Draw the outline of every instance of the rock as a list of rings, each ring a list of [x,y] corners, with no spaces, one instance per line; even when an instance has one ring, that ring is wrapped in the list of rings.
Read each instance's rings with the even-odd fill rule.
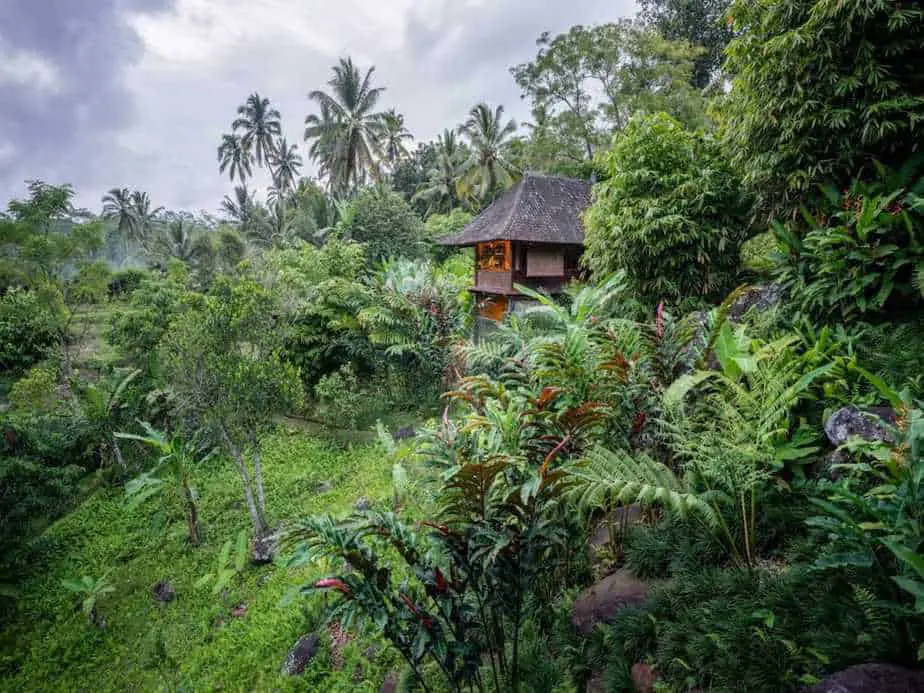
[[[860,664],[831,675],[815,686],[803,688],[801,693],[919,693],[924,691],[924,672],[914,671],[888,664]]]
[[[354,506],[356,511],[361,512],[370,510],[372,506],[371,500],[364,496],[359,498]]]
[[[868,441],[875,441],[894,442],[894,437],[887,426],[895,421],[894,412],[887,408],[878,408],[861,410],[853,406],[848,406],[838,410],[831,415],[823,427],[829,440],[834,446],[839,447],[852,437],[856,436]]]
[[[379,646],[372,644],[364,650],[362,654],[365,659],[373,663],[376,659],[379,651]]]
[[[314,485],[314,492],[319,494],[324,493],[331,492],[334,488],[334,483],[330,480],[324,480]]]
[[[394,693],[397,691],[398,683],[398,676],[395,671],[391,671],[381,685],[379,693]]]
[[[574,627],[584,634],[590,634],[598,623],[610,621],[621,610],[626,607],[640,605],[646,601],[648,593],[648,585],[634,577],[625,569],[620,569],[588,588],[577,598],[572,606],[571,620]]]
[[[230,613],[232,617],[238,618],[243,617],[246,613],[248,607],[246,603],[241,603],[232,609]]]
[[[635,663],[631,669],[631,677],[637,693],[652,693],[658,677],[656,673],[650,665],[643,663]]]
[[[169,581],[163,580],[156,583],[152,589],[153,598],[158,602],[165,603],[172,601],[176,595],[176,591],[173,585]]]
[[[746,287],[742,290],[729,307],[728,320],[734,323],[741,323],[745,317],[752,309],[761,312],[765,311],[779,303],[785,295],[785,289],[780,285],[771,283],[769,284],[757,285]]]
[[[591,566],[595,567],[602,564],[601,551],[608,545],[610,538],[610,528],[615,527],[617,532],[639,522],[642,516],[642,507],[638,504],[633,504],[628,506],[620,507],[605,516],[599,523],[596,529],[588,540],[588,555]]]
[[[282,666],[281,672],[286,675],[298,675],[302,674],[317,652],[319,644],[319,635],[312,633],[308,635],[303,636],[297,641],[288,654]]]
[[[416,437],[417,433],[413,426],[406,426],[393,433],[392,437],[395,442]]]
[[[251,561],[256,565],[265,565],[271,563],[274,559],[278,549],[279,542],[282,536],[280,532],[269,533],[255,539],[251,548]]]

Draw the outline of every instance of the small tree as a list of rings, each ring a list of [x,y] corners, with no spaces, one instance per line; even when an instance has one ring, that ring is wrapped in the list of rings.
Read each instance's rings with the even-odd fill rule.
[[[599,276],[623,269],[640,296],[653,304],[663,300],[675,301],[689,297],[716,298],[724,295],[736,282],[740,245],[747,237],[745,217],[749,209],[738,180],[711,139],[692,133],[668,115],[661,113],[632,120],[602,160],[611,177],[594,188],[592,205],[585,214],[587,227],[585,263]]]
[[[362,243],[366,246],[368,259],[374,263],[391,257],[406,256],[420,256],[422,251],[423,223],[410,206],[401,195],[383,187],[364,189],[348,207],[339,225],[338,229],[344,238]]]
[[[230,457],[241,477],[245,499],[251,518],[256,539],[265,536],[268,526],[263,471],[257,442],[259,433],[271,423],[276,415],[287,412],[301,404],[302,390],[298,370],[280,357],[282,334],[276,298],[259,284],[247,278],[234,282],[221,276],[199,304],[178,318],[172,325],[162,347],[166,380],[172,387],[177,414],[186,428],[203,431]]]

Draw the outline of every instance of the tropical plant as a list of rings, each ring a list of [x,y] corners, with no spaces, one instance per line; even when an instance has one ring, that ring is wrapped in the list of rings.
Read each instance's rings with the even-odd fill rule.
[[[218,595],[228,588],[235,577],[243,572],[246,567],[248,555],[247,546],[247,530],[240,530],[234,540],[230,539],[226,540],[218,554],[215,571],[203,575],[194,585],[198,588],[202,588],[212,582],[212,595]]]
[[[89,576],[84,576],[78,579],[62,579],[61,584],[66,590],[77,595],[81,598],[81,609],[88,620],[91,624],[100,628],[106,628],[106,619],[99,614],[97,607],[100,598],[116,591],[115,587],[107,581],[107,577],[108,571],[96,579]]]
[[[389,166],[393,167],[398,160],[409,155],[404,142],[413,140],[413,136],[404,125],[404,116],[392,108],[381,114],[380,129],[378,137],[382,153]]]
[[[131,191],[127,188],[113,188],[103,196],[103,216],[116,222],[119,236],[125,244],[130,240],[138,240],[138,222]]]
[[[427,171],[428,179],[414,195],[412,201],[421,200],[427,202],[430,213],[442,210],[453,211],[459,200],[459,185],[462,179],[466,155],[456,138],[455,131],[445,129],[438,139],[436,165]]]
[[[365,247],[370,264],[383,261],[389,258],[421,256],[423,249],[423,224],[406,201],[398,194],[382,186],[365,188],[349,202],[337,226],[337,230],[344,239],[362,243]]]
[[[593,201],[584,218],[587,226],[585,264],[598,275],[624,269],[639,297],[654,305],[663,300],[678,301],[684,298],[720,298],[736,285],[740,244],[747,239],[748,202],[736,177],[712,138],[692,133],[671,117],[662,113],[632,120],[603,159],[609,178],[593,187]]]
[[[100,468],[106,470],[115,462],[123,478],[128,472],[128,468],[119,445],[116,430],[122,423],[129,385],[143,372],[136,369],[108,382],[104,380],[97,383],[87,383],[78,390],[82,412],[92,432],[96,445]]]
[[[151,245],[151,254],[164,265],[173,259],[192,265],[200,265],[209,263],[213,256],[213,249],[207,232],[182,219],[176,219],[163,227]]]
[[[285,138],[281,138],[276,144],[274,152],[269,161],[276,187],[287,193],[293,189],[303,163],[296,144],[289,145]]]
[[[14,288],[0,297],[0,366],[5,372],[13,374],[20,373],[53,353],[60,340],[60,332],[64,328],[61,320],[37,292]]]
[[[328,83],[333,93],[315,90],[308,97],[319,104],[321,115],[309,115],[306,119],[305,140],[314,139],[310,154],[318,159],[328,176],[333,190],[344,190],[365,183],[368,176],[378,179],[379,130],[383,115],[375,110],[384,88],[371,86],[375,67],[370,68],[363,77],[349,56],[333,67],[334,76]]]
[[[245,103],[238,108],[238,118],[233,122],[232,127],[235,132],[241,129],[242,135],[240,139],[241,163],[245,160],[247,152],[252,152],[258,166],[263,166],[264,162],[269,163],[276,151],[276,141],[281,135],[280,112],[271,106],[270,99],[261,97],[258,92],[254,92],[247,99]],[[230,151],[234,153],[233,147]]]
[[[197,505],[198,497],[195,489],[191,484],[191,468],[195,462],[196,446],[176,435],[168,438],[166,433],[155,430],[148,422],[140,422],[145,434],[115,433],[117,439],[138,441],[154,449],[159,455],[154,467],[127,483],[125,489],[126,497],[131,507],[136,507],[155,495],[164,493],[168,488],[168,484],[173,486],[174,495],[178,496],[183,508],[186,522],[188,542],[193,546],[198,546],[201,540]]]
[[[244,137],[235,133],[222,135],[222,141],[218,149],[219,172],[223,173],[227,169],[232,183],[237,177],[244,186],[247,177],[252,175],[253,156],[250,149],[250,141],[245,145]]]
[[[727,68],[734,81],[721,115],[726,125],[727,146],[735,164],[743,170],[746,183],[756,191],[760,209],[784,220],[819,184],[830,183],[840,190],[849,185],[851,180],[875,175],[873,160],[897,169],[914,153],[924,127],[924,99],[920,66],[924,50],[924,9],[917,3],[900,3],[878,0],[849,5],[825,0],[787,0],[777,3],[734,1],[727,14],[736,38],[729,44]]]
[[[490,201],[497,192],[510,186],[517,172],[512,167],[508,159],[507,145],[518,127],[513,119],[504,122],[504,107],[500,105],[493,110],[485,103],[480,103],[472,108],[465,123],[459,127],[459,133],[466,138],[470,153],[466,175],[480,200]]]
[[[150,198],[146,192],[136,190],[132,192],[131,196],[137,229],[137,235],[140,243],[144,249],[149,241],[157,226],[159,216],[163,211],[164,207],[157,207],[152,209],[152,204]]]
[[[774,275],[801,309],[816,319],[849,321],[894,309],[906,310],[908,305],[920,302],[924,275],[924,245],[917,231],[924,227],[924,177],[911,175],[919,165],[919,159],[912,159],[900,172],[890,173],[877,166],[880,180],[870,184],[857,180],[841,193],[827,185],[823,189],[827,204],[821,205],[815,215],[803,208],[801,223],[773,224],[778,250],[774,257]]]

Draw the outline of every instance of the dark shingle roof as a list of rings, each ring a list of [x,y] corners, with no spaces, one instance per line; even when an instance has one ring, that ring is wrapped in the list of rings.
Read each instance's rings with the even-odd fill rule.
[[[584,233],[581,215],[589,204],[591,185],[588,181],[527,173],[519,182],[465,227],[460,233],[445,237],[438,241],[441,245],[470,246],[482,241],[505,240],[560,244],[583,244]]]

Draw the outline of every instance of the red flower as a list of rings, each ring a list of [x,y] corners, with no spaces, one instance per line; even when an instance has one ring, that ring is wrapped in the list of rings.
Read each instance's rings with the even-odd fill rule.
[[[331,588],[340,592],[349,597],[353,595],[350,589],[342,580],[335,578],[326,578],[317,581],[313,586],[317,589],[324,589]]]

